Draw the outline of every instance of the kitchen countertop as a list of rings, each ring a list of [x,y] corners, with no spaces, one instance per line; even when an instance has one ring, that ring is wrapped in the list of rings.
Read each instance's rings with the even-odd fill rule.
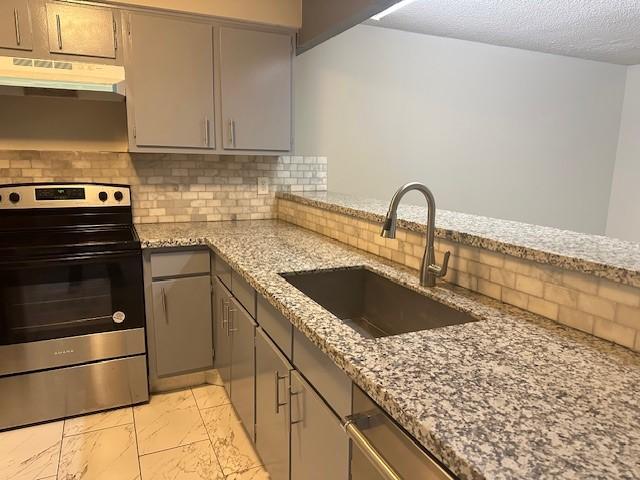
[[[591,274],[624,284],[640,288],[640,244],[597,235],[587,234],[553,228],[438,209],[436,216],[436,236],[464,244],[566,269]],[[330,192],[299,193],[279,192],[277,197],[372,221],[382,223],[389,206],[389,201],[362,198]],[[427,207],[401,204],[398,210],[398,225],[411,231],[426,232]]]
[[[463,289],[440,283],[436,288],[420,288],[415,272],[293,225],[274,220],[258,221],[138,225],[137,229],[144,248],[208,245],[238,271],[250,284],[323,351],[400,424],[462,479],[640,479],[640,356],[621,347]],[[364,338],[285,281],[278,273],[362,265],[414,290],[473,315],[477,322],[377,339]]]

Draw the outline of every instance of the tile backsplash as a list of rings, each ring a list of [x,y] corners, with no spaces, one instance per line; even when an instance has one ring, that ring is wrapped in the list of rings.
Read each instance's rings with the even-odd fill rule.
[[[463,287],[629,348],[640,352],[640,289],[623,285],[591,275],[570,271],[438,238],[435,246],[437,263],[442,264],[444,252],[451,251],[448,273],[445,278],[447,282]],[[283,220],[330,237],[342,242],[417,270],[420,266],[425,247],[425,235],[398,227],[396,240],[380,237],[380,224],[284,199],[278,199],[279,218]]]
[[[276,191],[314,191],[327,190],[327,157],[273,156],[236,156],[169,154],[139,154],[104,152],[12,151],[0,151],[0,183],[43,182],[96,182],[129,184],[132,189],[134,221],[140,223],[264,219],[277,218],[275,195]],[[258,177],[267,177],[270,193],[258,195]]]

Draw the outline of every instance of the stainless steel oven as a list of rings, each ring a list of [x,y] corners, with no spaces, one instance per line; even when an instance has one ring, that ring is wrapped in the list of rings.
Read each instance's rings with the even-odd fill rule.
[[[142,402],[148,399],[143,286],[141,249],[132,222],[129,187],[119,185],[74,184],[0,185],[0,393],[0,429]]]

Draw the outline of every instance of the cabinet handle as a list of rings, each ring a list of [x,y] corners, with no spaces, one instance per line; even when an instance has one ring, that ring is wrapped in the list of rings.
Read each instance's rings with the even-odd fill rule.
[[[168,325],[169,321],[169,320],[167,312],[166,293],[164,288],[162,288],[161,291],[162,301],[162,305],[165,318],[165,321]]]
[[[209,120],[206,116],[204,121],[205,133],[205,146],[209,147],[210,145],[210,122]]]
[[[14,20],[15,26],[16,42],[19,47],[21,44],[20,22],[18,8],[14,9]]]
[[[238,329],[236,328],[232,328],[235,322],[235,317],[234,313],[236,312],[236,308],[229,308],[228,310],[230,314],[228,321],[228,332],[232,334],[233,333],[238,331]]]
[[[293,391],[293,390],[290,385],[289,392],[289,399],[291,407],[290,408],[290,424],[293,425],[301,423],[303,423],[304,419],[304,411],[302,411],[302,412],[299,419],[294,421],[292,418],[293,412],[293,401],[292,397],[297,396],[303,393],[303,391]]]
[[[112,18],[113,27],[114,41],[114,50],[116,50],[118,49],[117,30],[117,24],[115,18]]]
[[[222,310],[221,328],[226,329],[227,322],[226,315],[226,302],[224,298],[221,298],[220,300],[221,312]]]
[[[56,20],[57,34],[58,46],[61,51],[63,47],[62,39],[61,26],[60,15],[56,13]]]
[[[228,300],[223,300],[223,327],[224,325],[226,331],[226,335],[229,336],[229,305]]]
[[[229,146],[234,147],[234,149],[236,145],[235,134],[235,121],[231,118],[228,122],[228,140]]]
[[[280,413],[280,407],[287,405],[287,402],[280,403],[279,388],[279,384],[280,380],[282,380],[286,379],[286,376],[280,376],[278,371],[277,370],[274,372],[275,376],[274,375],[275,383],[275,413],[278,414]]]

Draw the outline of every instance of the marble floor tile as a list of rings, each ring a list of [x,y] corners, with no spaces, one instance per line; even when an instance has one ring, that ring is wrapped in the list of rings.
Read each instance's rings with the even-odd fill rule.
[[[149,404],[134,407],[134,417],[140,455],[152,453],[173,448],[208,439],[208,436],[191,390],[187,389],[183,391],[154,395],[151,399]]]
[[[224,480],[225,477],[214,453],[209,440],[205,440],[185,446],[146,455],[140,457],[140,463],[142,475],[142,480]]]
[[[33,480],[42,479],[56,475],[59,459],[63,427],[63,421],[54,422],[0,433],[0,480]]]
[[[219,406],[230,403],[230,401],[223,386],[213,385],[202,385],[204,386],[193,387],[192,389],[198,408],[202,410],[203,409]]]
[[[133,423],[133,412],[131,407],[127,407],[78,417],[65,420],[64,429],[64,435],[66,436],[89,432],[117,426],[125,425]]]
[[[58,480],[140,480],[140,475],[135,434],[133,425],[124,425],[72,436],[64,437],[58,472]]]
[[[262,467],[257,467],[238,473],[232,474],[227,476],[226,480],[269,480],[270,477],[266,469]]]
[[[227,404],[222,406],[202,410],[201,412],[216,455],[226,475],[247,470],[262,464],[253,447],[253,444],[242,426],[231,405]]]

